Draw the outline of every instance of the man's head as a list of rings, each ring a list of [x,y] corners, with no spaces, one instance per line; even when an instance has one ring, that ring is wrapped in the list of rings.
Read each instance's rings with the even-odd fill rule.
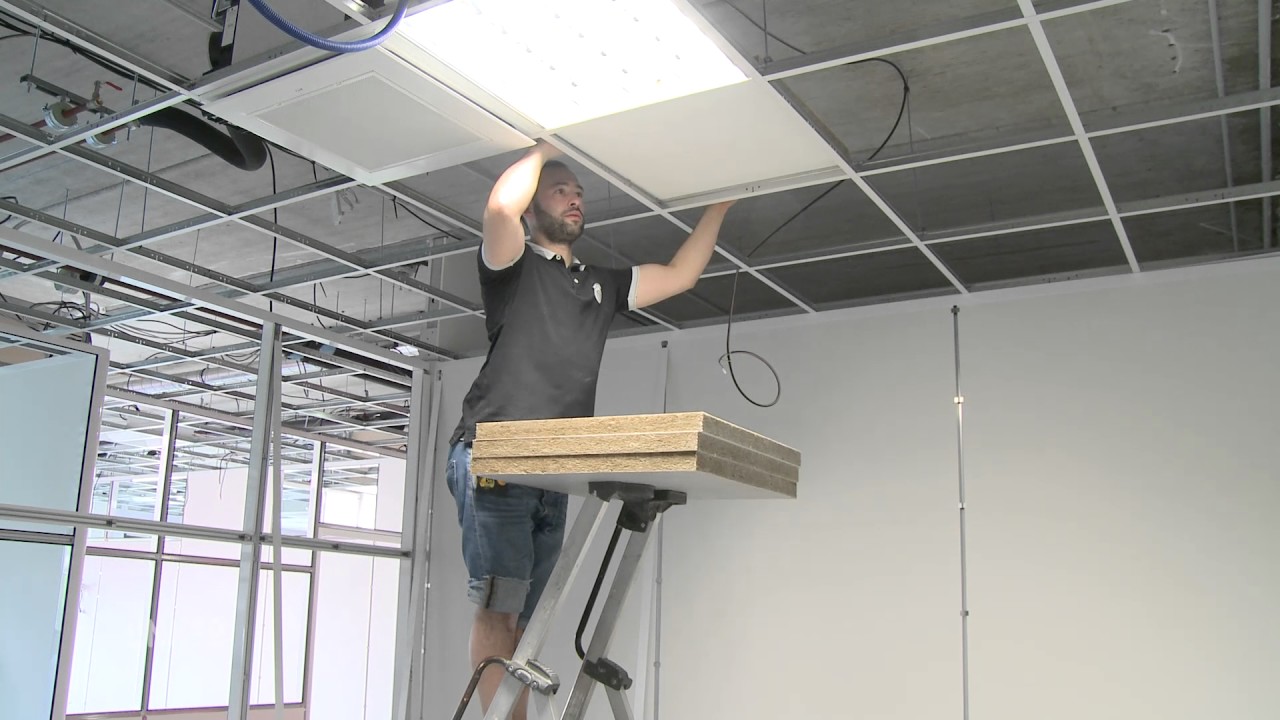
[[[555,245],[571,245],[582,235],[585,224],[585,215],[583,205],[583,189],[573,172],[565,164],[553,160],[544,164],[536,192],[524,218],[534,239],[540,239]]]

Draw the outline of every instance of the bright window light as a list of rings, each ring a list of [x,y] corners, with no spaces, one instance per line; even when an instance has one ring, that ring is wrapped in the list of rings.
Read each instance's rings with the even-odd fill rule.
[[[406,18],[399,31],[431,54],[545,128],[552,129],[744,81],[746,75],[678,8],[666,0],[454,0]]]

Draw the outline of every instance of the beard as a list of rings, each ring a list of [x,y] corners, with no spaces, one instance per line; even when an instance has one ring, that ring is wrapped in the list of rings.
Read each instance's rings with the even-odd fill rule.
[[[553,216],[535,201],[532,206],[537,229],[542,232],[548,241],[554,244],[572,245],[583,233],[585,225],[585,213],[582,220],[576,224],[561,217]]]

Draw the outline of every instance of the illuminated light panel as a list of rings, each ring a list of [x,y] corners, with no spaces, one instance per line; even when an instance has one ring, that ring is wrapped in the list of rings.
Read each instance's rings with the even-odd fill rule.
[[[687,15],[669,1],[661,0],[455,0],[405,18],[398,32],[525,116],[549,130],[746,81],[746,76]]]

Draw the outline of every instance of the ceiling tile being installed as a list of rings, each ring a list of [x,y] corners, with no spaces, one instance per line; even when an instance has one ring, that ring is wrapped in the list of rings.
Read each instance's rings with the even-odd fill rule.
[[[879,208],[851,182],[845,181],[791,190],[762,197],[748,197],[736,203],[727,216],[720,233],[720,243],[734,250],[742,259],[755,263],[798,258],[823,253],[842,252],[890,243],[906,242],[898,229]],[[693,226],[701,215],[701,210],[689,210],[676,214],[685,222]]]
[[[558,132],[568,142],[658,200],[673,203],[685,197],[725,190],[740,192],[763,181],[827,169],[835,164],[831,151],[788,104],[762,82],[747,82],[582,123]]]
[[[624,217],[647,212],[649,208],[623,190],[571,158],[561,155],[555,159],[565,164],[574,172],[583,188],[587,225],[604,219]],[[486,197],[488,191],[505,170],[522,157],[525,151],[521,150],[475,161],[464,166],[468,171],[483,179],[487,185],[482,194]]]
[[[452,0],[407,16],[399,25],[396,34],[432,56],[426,67],[444,65],[544,129],[553,129],[744,81],[745,74],[676,2],[646,0],[561,0],[551,6],[525,0]]]

